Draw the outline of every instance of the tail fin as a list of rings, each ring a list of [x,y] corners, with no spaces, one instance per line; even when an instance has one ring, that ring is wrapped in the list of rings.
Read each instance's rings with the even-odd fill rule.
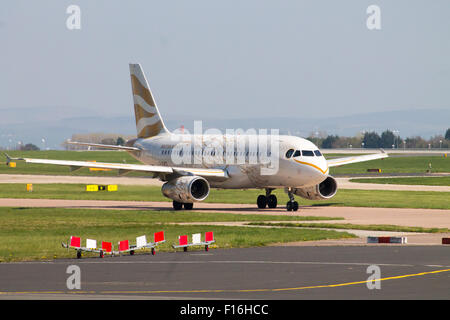
[[[165,126],[162,119],[152,95],[151,91],[140,64],[129,64],[131,79],[135,113],[137,133],[137,138],[149,138],[160,134],[169,132]]]

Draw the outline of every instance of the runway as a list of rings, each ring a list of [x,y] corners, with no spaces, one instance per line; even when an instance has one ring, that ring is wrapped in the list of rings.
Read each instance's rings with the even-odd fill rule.
[[[31,262],[0,264],[0,299],[48,299],[81,299],[85,298],[122,299],[284,299],[450,299],[450,262],[449,247],[438,246],[424,247],[377,246],[373,247],[267,247],[220,250],[160,253],[155,256],[145,254],[110,258],[67,259],[50,262]],[[79,290],[68,290],[66,282],[70,275],[66,272],[69,265],[79,266],[81,286]],[[373,272],[368,272],[368,267],[374,265],[379,268],[380,289],[369,289],[367,283]]]

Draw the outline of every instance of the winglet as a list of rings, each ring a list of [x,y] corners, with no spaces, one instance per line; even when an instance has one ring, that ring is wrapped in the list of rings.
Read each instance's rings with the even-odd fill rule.
[[[23,158],[15,158],[11,157],[6,153],[4,152],[5,157],[6,155],[6,165],[10,165],[8,164],[12,161],[10,160],[26,160]]]
[[[6,153],[3,154],[6,156],[6,165],[8,166],[11,160],[11,157]]]

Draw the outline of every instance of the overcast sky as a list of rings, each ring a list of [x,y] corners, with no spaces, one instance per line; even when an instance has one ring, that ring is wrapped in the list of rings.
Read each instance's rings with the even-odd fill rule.
[[[204,0],[159,1],[77,0],[29,1],[3,0],[0,13],[0,109],[32,107],[38,112],[40,106],[57,106],[63,108],[88,108],[97,114],[114,115],[131,114],[133,110],[128,63],[141,63],[163,116],[190,115],[221,118],[286,116],[311,117],[346,115],[375,111],[435,108],[450,109],[450,0],[416,1],[345,0],[341,1],[260,1],[218,1]],[[66,27],[67,7],[73,3],[81,8],[81,30],[70,30]],[[368,5],[377,4],[381,10],[381,30],[369,30],[366,25]]]

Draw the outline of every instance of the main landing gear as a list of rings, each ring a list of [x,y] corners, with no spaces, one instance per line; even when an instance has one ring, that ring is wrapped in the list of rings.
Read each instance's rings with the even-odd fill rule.
[[[271,193],[274,189],[267,188],[266,191],[266,195],[259,195],[257,199],[257,205],[259,209],[263,209],[267,207],[272,208],[276,208],[277,206],[277,198],[276,196],[271,194]],[[291,188],[287,188],[286,191],[288,194],[290,200],[287,202],[286,207],[287,211],[298,211],[299,207],[299,205],[297,201],[295,201],[293,193]]]
[[[274,189],[266,189],[266,195],[259,195],[257,199],[257,204],[258,208],[262,209],[266,208],[266,206],[270,208],[276,208],[277,206],[277,198],[276,196],[271,194],[271,191]]]
[[[186,210],[192,210],[193,208],[193,203],[183,203],[175,201],[173,201],[173,209],[176,210],[182,210],[184,206],[185,211]]]

